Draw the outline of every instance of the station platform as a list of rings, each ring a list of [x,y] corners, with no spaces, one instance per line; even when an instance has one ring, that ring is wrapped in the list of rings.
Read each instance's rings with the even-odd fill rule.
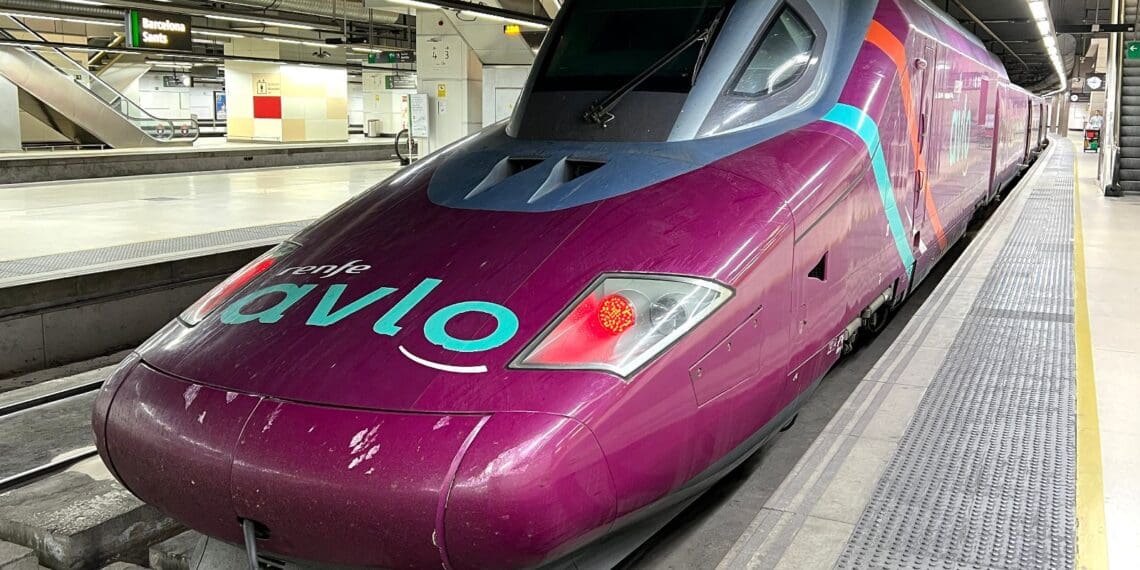
[[[0,186],[0,223],[5,235],[0,242],[0,377],[67,364],[136,345],[225,277],[269,247],[276,245],[351,197],[383,181],[400,168],[395,161],[333,165],[128,177]]]
[[[51,150],[42,149],[0,153],[0,188],[12,184],[195,172],[245,170],[251,169],[387,161],[395,158],[394,138],[369,138],[353,134],[347,141],[298,143],[232,142],[224,138],[205,138],[197,140],[192,146],[163,148]]]

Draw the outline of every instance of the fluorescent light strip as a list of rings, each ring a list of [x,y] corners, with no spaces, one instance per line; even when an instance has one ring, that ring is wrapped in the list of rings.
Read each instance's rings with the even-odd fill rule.
[[[1036,23],[1045,47],[1058,78],[1062,89],[1066,88],[1068,80],[1060,55],[1055,34],[1051,24],[1048,7],[1043,0],[1027,0],[1029,9]]]
[[[391,3],[413,7],[421,9],[433,10],[442,8],[440,6],[416,0],[387,0]]]
[[[207,31],[203,30],[192,30],[192,33],[197,34],[208,36],[222,37],[229,38],[244,38],[247,37],[241,34],[220,32]]]
[[[50,16],[22,13],[4,12],[0,12],[0,16],[4,16],[18,18],[35,19],[55,21],[92,25],[96,25],[112,27],[120,27],[124,24],[118,23],[111,23],[102,21],[76,18]]]
[[[281,27],[297,29],[314,30],[314,27],[306,25],[296,24],[263,20],[217,15],[205,15],[209,19],[215,19],[238,22],[256,24],[274,27]]]
[[[333,47],[328,44],[316,42],[296,40],[281,38],[265,38],[266,40],[277,43],[297,45],[303,45],[326,48]]]

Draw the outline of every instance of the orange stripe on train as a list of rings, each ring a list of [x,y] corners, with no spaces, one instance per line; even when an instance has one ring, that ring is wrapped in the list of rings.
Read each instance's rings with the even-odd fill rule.
[[[905,47],[897,37],[878,21],[872,20],[866,40],[880,49],[894,62],[899,72],[899,80],[902,93],[903,104],[907,120],[909,138],[915,155],[915,170],[923,173],[923,188],[927,213],[941,250],[945,250],[947,243],[944,230],[930,188],[925,159],[922,153],[919,138],[917,116],[915,110],[908,60]]]

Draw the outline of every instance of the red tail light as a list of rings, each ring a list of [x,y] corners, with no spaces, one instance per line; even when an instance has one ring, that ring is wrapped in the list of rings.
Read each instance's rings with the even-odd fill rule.
[[[629,300],[619,294],[613,294],[602,300],[597,312],[598,322],[602,329],[613,335],[619,335],[635,325],[636,319],[636,312]]]
[[[179,318],[187,325],[195,326],[227,300],[231,298],[257,277],[274,267],[281,259],[296,250],[300,246],[290,242],[285,242],[254,260],[211,290],[182,313]]]

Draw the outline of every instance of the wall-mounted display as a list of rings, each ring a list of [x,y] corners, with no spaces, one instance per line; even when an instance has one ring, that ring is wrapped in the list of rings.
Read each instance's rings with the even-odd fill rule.
[[[223,121],[227,119],[227,104],[226,93],[223,91],[214,91],[214,118],[218,121]]]

